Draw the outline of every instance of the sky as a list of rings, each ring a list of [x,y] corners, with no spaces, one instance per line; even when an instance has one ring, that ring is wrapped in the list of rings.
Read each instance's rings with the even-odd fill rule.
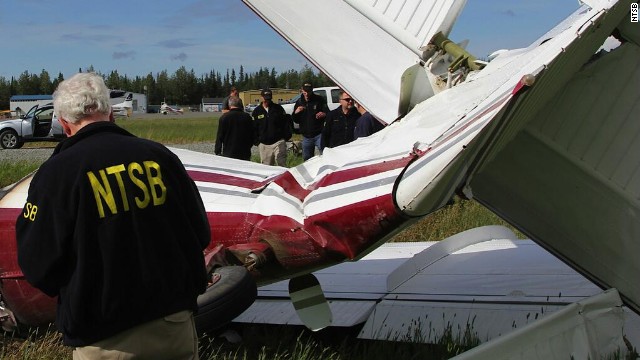
[[[242,65],[246,72],[253,72],[263,67],[282,72],[290,69],[301,70],[309,62],[239,0],[193,0],[171,1],[133,0],[0,0],[0,33],[2,37],[0,57],[0,76],[9,79],[27,71],[31,74],[40,74],[44,68],[52,78],[62,73],[66,79],[81,69],[92,67],[105,75],[115,70],[121,75],[132,77],[158,73],[165,70],[171,75],[182,66],[199,76],[214,70],[223,74]],[[449,37],[455,41],[469,40],[468,50],[481,59],[497,49],[525,47],[578,8],[578,0],[469,0]],[[322,0],[297,0],[298,3]]]

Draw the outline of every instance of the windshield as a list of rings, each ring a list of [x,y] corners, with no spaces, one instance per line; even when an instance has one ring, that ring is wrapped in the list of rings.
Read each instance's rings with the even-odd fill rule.
[[[26,118],[33,117],[33,116],[35,112],[39,106],[40,105],[34,105],[34,106],[30,108],[28,112],[26,114],[22,116],[22,118]]]
[[[29,110],[26,114],[21,117],[24,119],[34,117],[35,113],[40,109],[45,109],[43,108],[51,106],[51,110],[53,107],[53,103],[49,103],[47,104],[42,106],[38,104],[35,105],[31,108]],[[43,111],[45,110],[40,110]]]
[[[297,101],[302,95],[303,94],[299,94],[289,100],[283,102],[283,104],[289,104],[297,102]]]

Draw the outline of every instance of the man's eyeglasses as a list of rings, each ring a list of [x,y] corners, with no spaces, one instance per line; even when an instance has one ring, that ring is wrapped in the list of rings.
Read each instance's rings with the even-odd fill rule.
[[[348,102],[352,102],[355,101],[351,98],[345,98],[343,99],[339,99],[342,101]]]

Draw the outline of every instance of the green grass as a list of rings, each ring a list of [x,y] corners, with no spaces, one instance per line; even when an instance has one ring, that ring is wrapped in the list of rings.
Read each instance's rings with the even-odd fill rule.
[[[216,135],[218,124],[219,115],[211,115],[211,117],[200,117],[196,118],[182,117],[174,117],[154,119],[118,119],[116,123],[138,137],[146,138],[166,144],[179,144],[209,142],[214,142]]]
[[[6,160],[0,160],[0,188],[7,186],[16,182],[39,167],[41,163],[40,161],[27,161],[13,162]]]
[[[199,340],[199,355],[202,360],[246,360],[250,359],[299,360],[365,360],[390,359],[396,357],[404,359],[447,359],[478,345],[480,340],[464,331],[459,335],[449,327],[431,344],[402,341],[382,341],[357,339],[357,329],[326,329],[315,333],[301,327],[270,325],[247,325],[235,329],[242,338],[242,343],[234,344],[227,342],[223,336],[204,335]],[[17,338],[7,334],[0,339],[0,359],[20,359],[24,360],[49,359],[71,359],[72,349],[61,344],[61,335],[51,327],[43,330],[34,330],[25,338]]]
[[[416,358],[445,359],[476,345],[476,339],[450,331],[435,345],[357,340],[351,333],[337,339],[329,336],[335,329],[313,333],[300,329],[286,327],[250,326],[243,328],[243,342],[238,345],[229,344],[218,338],[203,336],[200,341],[202,359],[301,359],[305,360],[322,359],[364,359],[371,360],[398,357],[410,359]],[[452,204],[420,220],[396,236],[392,241],[416,241],[439,240],[465,230],[480,226],[506,223],[474,201],[463,201],[458,199]],[[218,120],[214,116],[210,118],[199,118],[177,117],[172,118],[117,120],[119,125],[138,136],[169,144],[178,144],[214,141]],[[27,339],[15,338],[9,333],[0,338],[0,359],[70,359],[71,350],[61,345],[60,335],[51,329],[32,333]],[[15,163],[0,160],[0,188],[16,181],[37,168],[41,163],[36,161]],[[287,166],[294,166],[302,162],[301,156],[289,154]]]
[[[505,221],[475,201],[463,200],[459,198],[455,198],[454,202],[423,218],[394,237],[392,241],[400,242],[405,241],[436,241],[444,239],[460,232],[482,226],[491,225],[501,225],[510,228],[520,238],[524,238],[524,235]]]

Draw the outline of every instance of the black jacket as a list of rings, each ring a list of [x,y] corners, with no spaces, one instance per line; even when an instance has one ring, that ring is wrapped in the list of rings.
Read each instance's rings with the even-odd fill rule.
[[[321,143],[323,148],[328,147],[332,148],[341,145],[346,144],[354,140],[354,131],[356,122],[360,115],[353,106],[346,115],[342,112],[342,107],[339,107],[331,111],[330,111],[326,118],[325,125],[322,134],[322,139]]]
[[[282,140],[288,141],[292,135],[291,117],[286,113],[281,105],[271,102],[267,111],[261,104],[254,109],[252,113],[253,120],[258,143],[270,145]]]
[[[64,336],[64,344],[71,346],[85,346],[140,324],[180,311],[197,309],[196,296],[205,290],[207,281],[202,250],[210,243],[210,229],[202,201],[196,187],[178,158],[161,144],[136,137],[114,124],[107,121],[88,124],[75,135],[59,143],[53,154],[38,170],[31,182],[26,205],[16,224],[19,264],[27,281],[50,296],[58,296],[56,325]]]
[[[312,93],[311,92],[308,103],[302,95],[295,103],[292,116],[294,122],[300,124],[300,133],[305,137],[310,138],[321,134],[324,124],[325,118],[316,119],[316,114],[319,112],[329,113],[329,110],[325,99],[321,96]],[[295,111],[300,106],[304,106],[305,110],[296,114]]]
[[[218,127],[214,151],[216,155],[221,155],[227,157],[245,160],[250,160],[251,156],[251,149],[254,144],[255,139],[253,121],[250,115],[239,108],[232,108],[231,110],[220,117]]]

